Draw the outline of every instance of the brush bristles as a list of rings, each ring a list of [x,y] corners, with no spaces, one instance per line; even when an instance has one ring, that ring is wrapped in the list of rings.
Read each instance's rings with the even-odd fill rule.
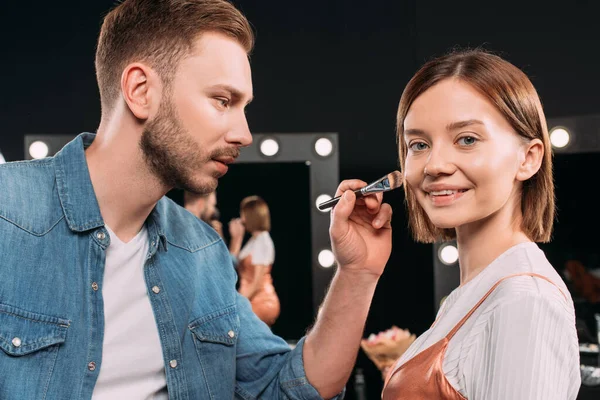
[[[403,174],[399,171],[394,171],[388,174],[388,178],[390,185],[390,187],[392,190],[397,188],[401,186],[403,182],[402,175]]]

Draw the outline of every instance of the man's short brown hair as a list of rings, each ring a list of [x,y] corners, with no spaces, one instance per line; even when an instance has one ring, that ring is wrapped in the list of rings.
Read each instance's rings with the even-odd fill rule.
[[[221,33],[237,40],[249,55],[254,45],[254,35],[250,25],[244,15],[226,0],[125,0],[112,10],[104,19],[98,41],[95,64],[103,112],[109,112],[113,108],[120,94],[120,82],[122,73],[126,66],[133,62],[145,62],[157,71],[165,86],[169,86],[181,59],[191,53],[194,42],[202,33],[209,32]]]

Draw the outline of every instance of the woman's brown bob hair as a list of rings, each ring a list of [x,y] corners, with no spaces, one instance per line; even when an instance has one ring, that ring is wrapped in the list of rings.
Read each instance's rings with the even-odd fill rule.
[[[259,231],[270,231],[271,227],[270,212],[267,204],[263,199],[258,196],[250,196],[243,199],[240,206],[240,213],[244,215],[246,230],[251,233]]]

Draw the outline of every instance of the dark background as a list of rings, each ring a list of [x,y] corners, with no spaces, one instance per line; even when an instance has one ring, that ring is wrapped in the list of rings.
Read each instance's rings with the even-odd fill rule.
[[[394,129],[396,108],[404,85],[423,62],[456,46],[481,46],[497,52],[528,73],[539,92],[548,118],[600,113],[600,79],[598,5],[595,1],[545,2],[511,1],[496,2],[402,1],[306,0],[299,2],[280,0],[240,0],[235,3],[245,12],[257,31],[257,44],[251,59],[256,99],[248,110],[249,125],[254,132],[338,132],[340,136],[340,178],[376,179],[397,167],[397,155]],[[8,161],[24,159],[23,138],[25,134],[73,134],[96,129],[100,118],[99,98],[94,75],[94,50],[102,16],[116,3],[112,0],[64,1],[0,1],[0,149]],[[420,334],[434,321],[432,246],[413,243],[406,229],[402,192],[386,194],[395,209],[393,254],[375,295],[365,334],[385,329],[394,324]],[[600,222],[593,190],[598,178],[594,156],[557,156],[557,177],[559,216],[556,247],[544,247],[560,263],[562,248],[583,247],[590,260],[595,258],[596,227]],[[377,371],[360,352],[357,364],[364,369],[369,398],[378,399],[382,384]],[[218,195],[222,214],[235,213],[244,190],[230,198]],[[276,177],[287,170],[260,173]],[[285,250],[277,249],[282,258]],[[351,381],[349,399],[353,396]],[[232,168],[230,179],[237,172]]]

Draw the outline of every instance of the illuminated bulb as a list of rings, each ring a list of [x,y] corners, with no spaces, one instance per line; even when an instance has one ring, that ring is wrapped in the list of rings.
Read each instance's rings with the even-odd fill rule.
[[[453,245],[446,245],[440,249],[439,253],[439,257],[442,262],[447,265],[450,265],[455,263],[458,259],[458,249]]]
[[[261,143],[260,147],[260,151],[266,156],[273,156],[278,153],[279,149],[279,145],[276,140],[272,139],[266,139]]]
[[[31,144],[29,148],[29,153],[33,159],[40,159],[45,157],[48,155],[49,151],[47,144],[42,141],[36,141],[32,143]]]
[[[322,212],[328,212],[330,209],[319,210],[318,205],[331,199],[332,197],[326,194],[322,194],[317,197],[315,205],[316,205],[318,210]]]
[[[335,261],[335,258],[333,253],[329,250],[323,250],[319,253],[318,257],[318,261],[321,266],[325,268],[328,268],[334,265]]]
[[[333,144],[330,139],[324,138],[319,138],[315,143],[315,150],[317,154],[323,157],[330,155],[333,149]]]
[[[562,128],[556,128],[551,131],[550,136],[550,140],[553,146],[557,148],[562,148],[566,146],[569,142],[570,140],[570,136],[568,131]]]

